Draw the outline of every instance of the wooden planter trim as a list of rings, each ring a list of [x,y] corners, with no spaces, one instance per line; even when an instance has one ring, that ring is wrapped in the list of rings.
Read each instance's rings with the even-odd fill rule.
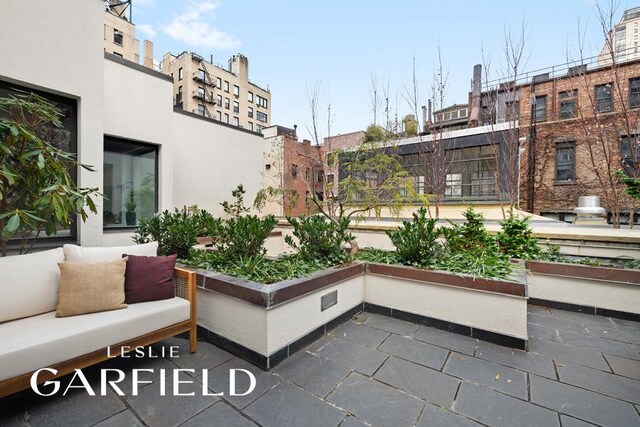
[[[526,261],[526,268],[532,273],[584,279],[589,280],[608,282],[613,282],[632,285],[640,285],[640,270],[621,269],[615,268],[590,266],[575,264],[560,263],[537,261]]]

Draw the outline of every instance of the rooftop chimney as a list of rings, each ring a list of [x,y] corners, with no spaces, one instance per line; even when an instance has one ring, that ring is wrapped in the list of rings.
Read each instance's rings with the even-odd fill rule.
[[[480,121],[481,105],[481,85],[482,69],[482,65],[476,64],[473,69],[472,92],[471,107],[471,111],[469,117],[469,127],[477,127]]]

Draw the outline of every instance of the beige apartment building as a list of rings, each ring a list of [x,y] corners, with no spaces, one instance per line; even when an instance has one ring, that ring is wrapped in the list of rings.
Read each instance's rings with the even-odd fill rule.
[[[622,18],[619,23],[612,28],[609,36],[611,47],[609,45],[609,41],[605,42],[598,59],[598,65],[607,65],[611,64],[611,51],[615,52],[615,57],[617,62],[637,59],[640,58],[639,42],[640,30],[640,7],[635,7],[625,11]]]
[[[129,2],[125,1],[111,0],[105,3],[104,22],[104,48],[105,52],[113,54],[119,57],[136,63],[140,63],[140,44],[139,40],[135,38],[135,26],[127,16],[130,6]],[[149,68],[153,68],[153,43],[148,40],[144,40],[144,55],[143,65]]]
[[[242,54],[233,55],[229,60],[228,69],[213,64],[197,54],[190,52],[184,52],[176,56],[169,53],[164,55],[161,66],[161,72],[173,76],[174,82],[174,106],[190,112],[234,126],[256,132],[260,132],[271,123],[271,95],[268,89],[264,89],[249,81],[249,65],[248,58]]]

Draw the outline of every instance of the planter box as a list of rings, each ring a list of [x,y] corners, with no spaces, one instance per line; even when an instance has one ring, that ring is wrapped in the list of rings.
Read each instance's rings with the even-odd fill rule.
[[[526,284],[512,281],[477,278],[445,272],[425,270],[402,266],[378,264],[369,264],[365,279],[365,306],[370,305],[383,306],[392,310],[390,314],[395,317],[460,333],[515,348],[527,349],[527,293]]]
[[[364,309],[382,314],[521,349],[527,347],[526,304],[526,284],[500,280],[490,280],[400,266],[356,263],[348,266],[320,271],[309,277],[284,281],[268,285],[244,280],[205,270],[197,270],[199,332],[207,339],[265,369],[271,369],[294,352],[309,344]]]
[[[632,270],[559,263],[535,261],[527,261],[529,293],[531,303],[538,303],[564,309],[640,321],[640,271]]]

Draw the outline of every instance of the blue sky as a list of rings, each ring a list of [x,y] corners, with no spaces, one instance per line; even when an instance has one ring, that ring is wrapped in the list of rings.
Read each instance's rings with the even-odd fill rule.
[[[585,28],[585,50],[594,56],[602,46],[603,38],[597,20],[593,0],[540,0],[536,2],[487,0],[482,2],[413,0],[389,1],[317,1],[167,0],[133,0],[133,21],[137,27],[137,38],[153,40],[155,57],[160,59],[165,52],[194,51],[208,59],[213,53],[215,63],[226,64],[231,55],[239,52],[249,57],[249,76],[254,83],[270,89],[272,94],[272,123],[290,127],[297,123],[300,138],[308,137],[306,129],[311,123],[306,87],[319,84],[322,132],[326,137],[327,107],[331,103],[331,134],[344,133],[363,129],[372,122],[369,91],[372,73],[390,84],[390,109],[402,116],[412,111],[402,96],[403,88],[411,86],[413,57],[416,61],[420,104],[427,103],[439,45],[444,67],[449,76],[446,104],[466,102],[474,64],[482,62],[481,45],[496,69],[505,65],[501,45],[505,27],[517,31],[523,18],[526,24],[525,69],[530,70],[565,63],[568,49],[576,57],[578,20]],[[631,0],[620,0],[616,21],[625,9],[639,5]]]

